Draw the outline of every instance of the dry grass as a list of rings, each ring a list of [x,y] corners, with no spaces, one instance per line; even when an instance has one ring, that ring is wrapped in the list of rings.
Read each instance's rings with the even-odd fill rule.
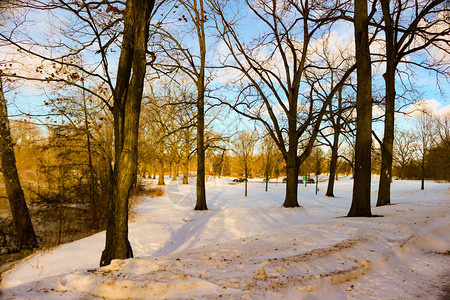
[[[132,189],[130,193],[130,198],[143,197],[160,197],[164,195],[165,193],[164,189],[160,187],[149,188],[143,185],[138,185]]]

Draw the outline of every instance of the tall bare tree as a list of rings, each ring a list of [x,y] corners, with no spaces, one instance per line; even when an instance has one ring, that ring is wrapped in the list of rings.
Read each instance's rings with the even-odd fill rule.
[[[357,87],[356,110],[357,114],[356,127],[356,134],[355,157],[354,180],[352,199],[352,204],[348,216],[351,217],[366,217],[371,216],[370,198],[371,184],[371,172],[372,118],[372,85],[371,60],[369,46],[369,36],[368,25],[369,21],[367,0],[355,0],[354,26],[355,36],[356,59],[357,73]]]
[[[336,71],[337,76],[329,89],[326,99],[314,98],[315,83],[309,84],[304,79],[307,69],[312,74],[314,70],[321,74],[322,67],[314,58],[314,51],[310,45],[322,36],[326,35],[327,29],[338,19],[341,12],[348,9],[346,2],[336,1],[308,1],[304,2],[290,1],[244,1],[250,14],[247,18],[252,18],[261,31],[247,43],[239,31],[237,21],[241,16],[229,12],[229,1],[213,1],[217,29],[229,52],[225,54],[224,63],[238,78],[235,83],[240,83],[238,100],[231,100],[226,103],[240,114],[262,123],[278,147],[286,163],[287,180],[284,207],[298,207],[297,191],[298,187],[297,182],[299,167],[311,152],[320,128],[322,120],[328,106],[335,94],[354,70],[346,64],[341,64]],[[302,90],[308,88],[311,92],[306,95],[302,94]],[[299,142],[306,144],[301,150],[298,146]],[[340,61],[346,61],[346,57],[341,57]]]
[[[154,0],[126,0],[126,12],[124,16],[124,27],[114,95],[114,105],[113,109],[115,136],[115,166],[113,176],[113,188],[108,207],[108,222],[106,234],[106,244],[102,254],[100,265],[107,265],[114,259],[123,259],[133,257],[131,246],[128,240],[128,198],[137,170],[138,133],[140,112],[147,64],[147,48],[150,18],[155,2]]]
[[[16,246],[20,249],[30,249],[34,248],[38,245],[34,229],[31,220],[20,181],[17,170],[13,144],[11,137],[7,109],[7,103],[4,94],[1,74],[0,70],[0,146],[1,166],[6,190],[9,201],[13,221]]]
[[[397,67],[402,63],[417,64],[410,59],[412,53],[426,50],[433,46],[450,55],[450,50],[444,45],[450,43],[450,21],[445,15],[449,13],[449,8],[445,6],[445,0],[399,1],[380,0],[384,25],[386,53],[385,52],[386,70],[383,76],[385,83],[385,105],[384,136],[381,145],[382,157],[377,206],[390,204],[390,189],[392,178],[393,150],[394,140],[394,120],[396,96],[395,84]],[[423,62],[416,65],[443,74],[448,73],[448,66],[443,67],[439,63]]]
[[[178,18],[170,21],[182,24],[179,28],[182,34],[178,35],[170,28],[164,28],[163,24],[157,24],[156,26],[164,42],[161,43],[162,49],[158,50],[166,55],[167,60],[161,63],[161,67],[167,70],[176,71],[181,71],[191,79],[197,91],[195,102],[197,113],[196,119],[197,137],[197,177],[196,186],[197,196],[195,210],[207,210],[205,178],[205,99],[207,83],[206,65],[207,53],[207,41],[205,28],[208,20],[207,8],[204,0],[184,1],[186,0],[176,0],[174,4],[173,12],[179,12]],[[168,41],[168,45],[164,44]]]

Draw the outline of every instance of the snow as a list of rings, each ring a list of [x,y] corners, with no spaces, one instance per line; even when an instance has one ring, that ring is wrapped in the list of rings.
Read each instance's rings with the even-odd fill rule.
[[[48,250],[36,253],[2,275],[0,297],[27,299],[72,299],[89,298],[124,299],[212,299],[220,297],[238,299],[387,299],[421,298],[438,299],[449,297],[450,252],[450,183],[426,182],[425,191],[419,191],[419,181],[394,181],[392,187],[392,201],[394,205],[372,209],[372,213],[381,217],[365,218],[345,218],[351,203],[352,179],[344,178],[336,182],[335,192],[336,198],[325,197],[326,182],[321,182],[319,194],[315,196],[315,185],[299,185],[299,208],[283,208],[285,184],[271,182],[267,193],[261,179],[249,181],[249,197],[244,197],[243,183],[232,183],[231,178],[211,179],[207,183],[208,211],[193,211],[195,184],[186,186],[168,180],[165,197],[144,199],[130,225],[129,237],[136,258],[125,260],[114,260],[108,267],[98,267],[105,240],[104,232]],[[378,180],[374,179],[372,185],[372,198],[375,205]]]

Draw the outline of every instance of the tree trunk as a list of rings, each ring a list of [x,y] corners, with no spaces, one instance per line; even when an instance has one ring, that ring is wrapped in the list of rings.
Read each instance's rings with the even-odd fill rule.
[[[112,181],[112,189],[108,207],[108,220],[106,234],[106,245],[101,257],[100,266],[109,265],[112,259],[124,259],[134,257],[128,238],[128,198],[137,170],[138,134],[140,112],[146,68],[146,58],[149,21],[155,0],[144,1],[140,0],[127,0],[126,4],[127,12],[124,16],[124,29],[116,85],[114,93],[114,108],[115,154],[115,166]]]
[[[205,179],[205,156],[204,133],[205,127],[204,122],[205,114],[204,110],[205,102],[205,77],[206,55],[206,42],[204,18],[204,9],[203,0],[198,0],[199,7],[197,8],[197,2],[194,0],[194,7],[196,11],[196,20],[195,20],[199,44],[200,64],[197,76],[196,86],[197,88],[197,175],[196,186],[197,198],[194,210],[207,210]]]
[[[266,173],[265,180],[266,178],[265,187],[265,191],[267,192],[268,191],[269,177],[268,173]]]
[[[189,172],[189,164],[190,163],[186,162],[185,163],[183,166],[183,180],[182,184],[189,184],[188,178]]]
[[[422,157],[421,166],[421,190],[424,190],[424,186],[425,172],[425,151]]]
[[[316,196],[318,193],[319,188],[318,187],[318,176],[316,173],[315,191]]]
[[[178,173],[178,166],[176,163],[174,167],[172,181],[177,181]]]
[[[333,144],[331,148],[331,153],[329,181],[328,182],[326,196],[330,197],[334,197],[334,186],[335,178],[337,179],[336,169],[337,169],[338,150],[339,140],[338,142],[339,136],[339,132],[335,131]]]
[[[355,159],[354,180],[352,200],[352,204],[348,216],[351,217],[366,217],[371,216],[370,198],[371,184],[371,135],[372,115],[371,64],[368,34],[368,25],[367,0],[355,0],[355,18],[354,22],[355,32],[356,59],[357,69],[357,90],[356,109],[357,113],[356,130]]]
[[[160,158],[159,168],[158,185],[165,185],[164,176],[164,158]]]
[[[204,137],[204,92],[203,88],[199,88],[199,93],[197,104],[197,161],[197,177],[196,184],[197,198],[196,205],[194,210],[207,210],[206,196],[205,177],[205,160]]]
[[[31,220],[17,171],[12,139],[11,139],[6,100],[4,96],[2,84],[2,79],[0,76],[0,152],[2,169],[6,192],[8,197],[12,215],[15,239],[15,245],[20,249],[31,249],[37,247],[37,241],[34,229]]]
[[[390,1],[386,0],[381,0],[385,25],[386,45],[386,71],[384,75],[386,94],[385,99],[386,105],[385,109],[384,136],[381,148],[382,160],[381,164],[379,188],[378,195],[377,206],[381,206],[390,204],[390,193],[392,178],[393,142],[394,144],[394,123],[395,101],[396,94],[395,89],[395,66],[396,52],[394,48],[394,32],[392,24],[391,14],[389,9]]]
[[[286,184],[286,193],[285,200],[282,207],[299,207],[297,198],[298,186],[298,172],[297,157],[297,153],[293,151],[289,151],[287,155],[286,162],[286,175],[287,179]]]
[[[248,173],[247,166],[245,166],[245,182],[244,180],[245,189],[244,196],[247,197],[248,193]]]

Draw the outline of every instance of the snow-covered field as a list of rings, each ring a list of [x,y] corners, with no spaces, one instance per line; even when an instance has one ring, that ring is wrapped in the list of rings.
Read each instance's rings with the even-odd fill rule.
[[[121,261],[116,259],[110,266],[99,268],[98,264],[104,245],[104,232],[69,244],[34,254],[3,275],[0,298],[37,299],[88,299],[95,298],[120,299],[213,299],[217,298],[248,299],[442,299],[450,297],[450,184],[426,182],[426,191],[420,191],[419,181],[394,181],[392,189],[392,206],[379,208],[373,207],[372,213],[383,217],[365,218],[345,218],[351,203],[352,180],[345,178],[336,182],[335,198],[324,197],[326,183],[320,183],[319,195],[314,194],[314,185],[299,185],[299,202],[302,207],[291,209],[282,208],[285,184],[269,184],[269,192],[265,192],[263,182],[249,181],[249,197],[243,197],[243,183],[232,184],[230,178],[211,180],[207,184],[208,211],[196,212],[192,209],[195,196],[195,185],[184,186],[171,182],[166,188],[166,195],[160,198],[147,198],[140,206],[130,226],[130,238],[135,258]],[[378,180],[373,179],[372,196],[375,205]]]

